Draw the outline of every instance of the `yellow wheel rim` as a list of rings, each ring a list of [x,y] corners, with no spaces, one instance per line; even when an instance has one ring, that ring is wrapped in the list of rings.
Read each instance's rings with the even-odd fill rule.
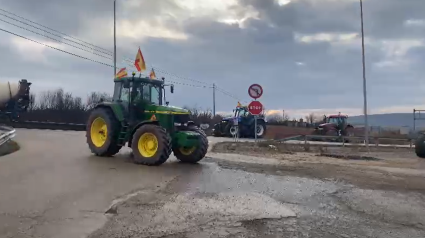
[[[105,143],[107,140],[107,126],[106,122],[103,118],[99,117],[92,122],[91,127],[90,134],[92,142],[96,147],[102,147]]]
[[[196,147],[197,146],[192,146],[194,147],[183,147],[179,148],[180,152],[184,155],[189,155],[193,153],[195,151]]]
[[[151,157],[155,156],[155,155],[158,150],[158,142],[157,138],[154,134],[150,133],[145,133],[139,138],[138,143],[138,149],[140,153],[143,157]]]

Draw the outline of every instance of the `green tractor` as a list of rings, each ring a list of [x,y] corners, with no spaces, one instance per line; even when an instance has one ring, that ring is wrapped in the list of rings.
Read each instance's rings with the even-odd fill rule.
[[[194,124],[189,118],[189,111],[176,107],[168,106],[168,101],[163,106],[163,98],[165,102],[165,86],[170,86],[170,92],[174,93],[174,86],[165,84],[163,80],[153,80],[149,78],[134,77],[134,72],[132,77],[126,77],[114,80],[115,85],[113,98],[111,102],[102,102],[97,105],[89,116],[86,128],[87,143],[92,153],[98,156],[112,156],[118,153],[126,143],[132,150],[133,161],[137,164],[150,165],[148,166],[159,165],[167,161],[172,151],[180,162],[196,163],[205,157],[208,149],[208,141],[205,133]]]

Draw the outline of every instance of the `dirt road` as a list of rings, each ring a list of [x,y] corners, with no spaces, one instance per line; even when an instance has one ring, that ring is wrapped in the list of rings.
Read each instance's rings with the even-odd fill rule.
[[[425,203],[424,194],[419,185],[416,189],[410,188],[399,189],[395,187],[362,186],[367,183],[355,183],[332,176],[318,176],[319,173],[304,173],[287,163],[283,166],[279,158],[212,153],[199,165],[183,165],[173,159],[159,167],[137,166],[129,162],[124,154],[113,158],[97,158],[90,155],[85,144],[84,133],[51,131],[19,130],[16,138],[22,147],[20,151],[0,158],[0,237],[74,237],[83,237],[91,233],[90,237],[122,238],[127,237],[309,237],[425,237]],[[400,177],[399,173],[386,172],[389,177]],[[415,178],[422,177],[419,171]],[[358,178],[362,175],[356,169]]]

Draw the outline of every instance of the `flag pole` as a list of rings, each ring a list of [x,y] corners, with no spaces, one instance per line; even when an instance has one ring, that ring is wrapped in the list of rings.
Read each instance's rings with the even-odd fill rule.
[[[116,0],[114,0],[114,79],[116,76]]]

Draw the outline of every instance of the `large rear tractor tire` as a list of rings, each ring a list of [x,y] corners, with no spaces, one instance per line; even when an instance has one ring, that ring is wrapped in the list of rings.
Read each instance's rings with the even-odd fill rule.
[[[225,127],[224,131],[225,137],[233,137],[232,133],[231,132],[233,126],[232,123],[229,122]]]
[[[257,138],[263,138],[266,133],[266,123],[264,121],[260,120],[258,121],[257,122],[257,126],[255,130],[256,135],[257,133]],[[254,135],[255,137],[255,134]]]
[[[146,124],[137,129],[133,136],[131,145],[134,163],[139,164],[151,166],[157,166],[162,164],[167,161],[171,153],[171,139],[165,130],[160,126],[153,124]]]
[[[425,135],[423,134],[422,134],[416,139],[415,144],[415,152],[417,156],[421,158],[425,158]]]
[[[121,150],[121,146],[117,145],[116,136],[120,128],[120,124],[113,114],[111,110],[107,108],[96,108],[90,115],[87,123],[86,130],[86,137],[87,143],[92,153],[98,156],[112,156],[116,154]]]
[[[188,129],[191,131],[194,131],[199,133],[200,134],[199,139],[199,145],[194,147],[188,148],[183,147],[179,148],[173,148],[173,152],[177,159],[184,163],[190,163],[194,164],[198,162],[204,158],[207,152],[209,144],[208,145],[208,140],[206,134],[200,129],[196,127]]]
[[[340,136],[339,135],[337,130],[332,129],[328,129],[325,133],[325,136],[336,137]],[[327,138],[325,139],[324,140],[324,141],[331,142],[338,142],[338,139],[332,138]]]
[[[350,143],[351,140],[350,137],[354,137],[355,133],[354,135],[354,128],[350,126],[349,128],[348,126],[345,130],[345,137],[349,137],[347,138],[345,138],[345,143]]]

